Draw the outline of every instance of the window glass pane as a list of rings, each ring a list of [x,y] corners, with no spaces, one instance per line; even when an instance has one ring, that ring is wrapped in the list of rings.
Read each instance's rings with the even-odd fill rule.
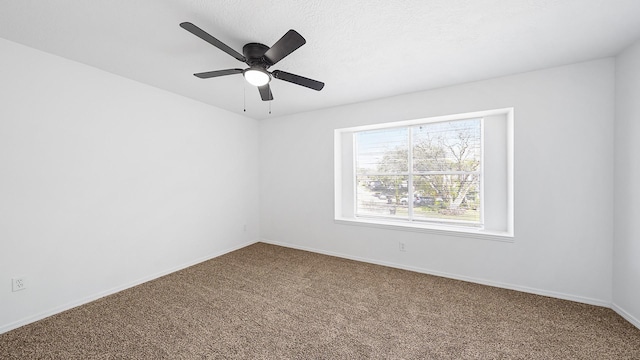
[[[416,221],[457,222],[473,226],[480,225],[482,217],[480,213],[480,177],[482,149],[481,138],[482,119],[466,119],[453,121],[429,123],[407,127],[364,131],[355,133],[356,194],[355,209],[356,216],[379,217]],[[413,166],[409,169],[409,155]],[[414,186],[409,189],[411,182]]]
[[[408,128],[392,128],[388,129],[359,132],[356,135],[356,154],[357,174],[384,173],[406,173],[408,170]]]
[[[413,170],[418,172],[439,171],[479,171],[481,156],[481,119],[466,120],[424,124],[412,127],[413,153]]]
[[[444,219],[451,220],[468,221],[478,223],[481,221],[480,210],[479,174],[446,174],[442,175],[414,175],[413,182],[415,190],[413,215],[414,220],[440,220]]]
[[[376,175],[357,175],[357,182],[356,205],[356,215],[361,216],[366,216],[389,217],[408,220],[408,208],[406,204],[407,194],[407,184],[408,176],[402,175],[403,176],[387,175],[382,176]]]

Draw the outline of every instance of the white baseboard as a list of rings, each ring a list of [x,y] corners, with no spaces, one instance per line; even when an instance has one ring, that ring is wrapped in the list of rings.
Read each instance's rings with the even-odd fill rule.
[[[611,307],[613,310],[640,330],[640,320],[639,320],[623,309],[619,306],[617,304],[613,303]]]
[[[237,250],[256,243],[259,241],[255,240],[216,252],[200,258],[148,276],[142,278],[126,284],[112,288],[108,290],[74,301],[65,304],[39,313],[2,326],[0,326],[0,334],[4,333],[17,328],[28,324],[62,312],[98,299],[127,289],[158,278],[220,256]]]
[[[308,247],[261,239],[260,242],[337,257],[422,273],[465,281],[491,286],[545,296],[610,308],[632,324],[640,329],[640,321],[617,305],[605,301],[579,296],[532,288],[516,285],[497,282],[476,278],[452,274],[421,268],[364,258]],[[84,304],[155,279],[217,257],[229,253],[258,242],[259,241],[250,241],[231,248],[216,252],[195,260],[137,280],[130,283],[107,290],[63,305],[22,319],[6,325],[0,326],[0,334]]]
[[[607,301],[569,294],[533,288],[512,284],[498,282],[477,278],[465,276],[405,265],[372,259],[365,258],[313,248],[268,240],[263,238],[260,242],[301,250],[363,262],[406,270],[421,273],[464,281],[490,286],[512,290],[555,298],[604,307],[611,308],[611,303]]]

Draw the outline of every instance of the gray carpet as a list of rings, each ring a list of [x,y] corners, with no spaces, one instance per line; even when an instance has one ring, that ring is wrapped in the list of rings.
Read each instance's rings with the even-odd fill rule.
[[[220,359],[239,358],[262,359],[640,359],[640,331],[609,309],[358,262],[259,243],[0,335],[0,359]]]

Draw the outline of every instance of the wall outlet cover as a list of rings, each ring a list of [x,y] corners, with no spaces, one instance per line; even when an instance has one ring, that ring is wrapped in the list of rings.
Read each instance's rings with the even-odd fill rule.
[[[14,292],[26,289],[27,284],[26,279],[25,277],[15,277],[17,278],[12,278],[12,291]]]

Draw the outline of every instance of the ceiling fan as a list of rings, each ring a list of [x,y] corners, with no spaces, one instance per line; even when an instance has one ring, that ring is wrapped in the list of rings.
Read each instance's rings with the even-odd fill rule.
[[[273,97],[269,84],[272,78],[282,80],[319,91],[324,87],[325,83],[279,70],[270,71],[266,70],[306,43],[304,38],[294,30],[290,30],[270,48],[262,43],[249,43],[243,46],[243,54],[239,53],[230,47],[190,22],[184,22],[179,25],[186,30],[249,66],[245,69],[236,68],[198,73],[193,75],[203,79],[242,73],[247,82],[257,87],[263,101],[272,101]]]

